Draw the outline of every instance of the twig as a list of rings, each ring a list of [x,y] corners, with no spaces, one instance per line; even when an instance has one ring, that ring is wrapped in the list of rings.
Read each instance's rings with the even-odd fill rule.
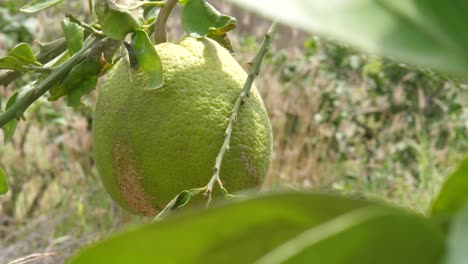
[[[85,46],[79,51],[75,54],[67,61],[61,65],[56,68],[47,78],[42,81],[33,89],[26,94],[18,101],[11,107],[7,109],[4,113],[0,114],[0,128],[2,127],[11,120],[15,118],[21,117],[26,109],[34,102],[51,88],[57,83],[75,66],[82,61],[87,56],[88,50],[98,43],[100,42],[101,38],[94,38]]]
[[[147,1],[143,1],[131,7],[126,8],[129,10],[132,10],[137,9],[143,7],[162,7],[166,4],[165,3],[164,1],[152,1],[154,2]]]
[[[77,24],[90,32],[95,35],[101,35],[102,33],[91,26],[80,20],[76,18],[71,14],[68,13],[64,16],[66,17],[72,22]]]
[[[22,264],[34,261],[42,258],[59,255],[59,252],[47,252],[45,253],[38,253],[30,255],[18,259],[12,260],[14,261],[9,262],[9,264]]]
[[[159,12],[155,24],[155,30],[154,35],[156,44],[167,42],[167,33],[166,26],[167,20],[169,16],[176,4],[177,4],[178,0],[166,0],[165,4],[164,5]]]
[[[52,69],[47,67],[42,67],[31,65],[26,65],[25,67],[29,70],[34,72],[43,73],[51,73]]]
[[[229,150],[229,145],[232,134],[233,126],[237,118],[238,113],[241,106],[247,99],[250,95],[252,85],[255,78],[259,73],[261,64],[266,53],[270,45],[272,36],[276,29],[276,22],[273,22],[263,41],[262,45],[260,49],[256,55],[253,61],[250,65],[249,72],[247,79],[242,90],[235,103],[231,112],[231,114],[225,133],[225,138],[222,146],[219,153],[216,158],[213,175],[206,187],[205,195],[209,196],[208,197],[208,204],[211,199],[211,194],[215,183],[217,182],[224,194],[228,193],[224,187],[222,183],[219,175],[221,167],[222,160],[224,156],[225,152]]]

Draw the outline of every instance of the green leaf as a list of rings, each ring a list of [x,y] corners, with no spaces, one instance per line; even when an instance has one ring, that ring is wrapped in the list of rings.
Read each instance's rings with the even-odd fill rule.
[[[212,34],[208,34],[207,37],[213,39],[226,49],[232,54],[234,53],[234,50],[231,42],[227,34],[218,35]]]
[[[427,220],[400,212],[386,210],[381,208],[366,207],[351,211],[321,225],[309,229],[278,247],[261,258],[255,264],[280,263],[321,263],[324,258],[328,264],[354,263],[409,263],[440,263],[443,252],[443,239],[434,229],[434,228]],[[436,250],[428,254],[428,250]]]
[[[28,44],[24,43],[21,43],[17,45],[8,53],[8,56],[13,57],[19,60],[21,63],[26,64],[38,64],[38,63],[33,52],[31,48]]]
[[[27,67],[26,69],[21,62],[16,58],[15,57],[7,56],[8,57],[4,57],[0,58],[0,69],[16,70],[21,71],[27,71]]]
[[[63,1],[64,0],[35,0],[25,5],[20,8],[20,11],[28,13],[32,13],[40,11],[46,9]]]
[[[6,175],[2,168],[0,166],[0,195],[7,193],[8,189],[8,184],[7,180]]]
[[[61,38],[54,41],[46,43],[40,44],[40,48],[39,52],[36,57],[40,60],[42,59],[47,62],[51,60],[58,55],[55,54],[59,54],[66,50],[66,42],[64,38]]]
[[[468,252],[467,248],[468,244],[468,203],[457,213],[452,222],[449,234],[448,233],[447,253],[446,258],[444,262],[446,264],[466,264],[468,259]]]
[[[127,34],[134,31],[140,27],[139,21],[127,10],[123,7],[114,3],[113,1],[109,0],[96,0],[95,7],[95,11],[100,23],[102,27],[103,32],[109,37],[118,40],[123,40]]]
[[[447,178],[440,191],[432,206],[432,215],[450,215],[454,214],[457,210],[461,209],[468,200],[468,156],[466,156],[461,162],[452,174]]]
[[[135,53],[136,59],[140,68],[143,72],[147,78],[147,85],[145,90],[153,90],[161,87],[164,83],[162,65],[160,58],[155,48],[151,42],[148,36],[145,31],[140,30],[136,30],[133,41],[133,46]]]
[[[77,52],[81,49],[83,45],[84,33],[84,28],[79,25],[70,21],[68,18],[64,18],[66,19],[63,19],[61,24],[62,28],[66,42],[70,55],[71,56]]]
[[[81,98],[86,95],[90,93],[96,86],[98,81],[98,77],[96,75],[92,75],[92,76],[83,79],[83,81],[81,82],[67,94],[67,99],[66,97],[67,105],[67,106],[74,107],[81,107],[85,105],[81,102]]]
[[[18,120],[17,119],[13,119],[11,120],[3,126],[4,132],[4,144],[8,144],[13,136],[17,126],[18,122]],[[16,102],[18,98],[19,92],[20,91],[17,91],[9,98],[6,104],[6,110],[13,106]]]
[[[80,252],[72,259],[71,263],[204,263],[252,263],[287,241],[291,241],[314,229],[323,234],[329,231],[335,236],[323,236],[319,244],[311,244],[313,251],[308,251],[314,258],[323,257],[318,262],[304,261],[295,263],[364,263],[423,263],[428,264],[439,263],[443,249],[443,239],[436,229],[425,218],[404,211],[365,201],[320,194],[294,193],[265,195],[226,203],[212,207],[206,210],[192,210],[170,216],[164,220],[132,229],[90,246]]]
[[[223,15],[207,2],[203,0],[187,0],[182,12],[182,24],[185,30],[190,36],[198,38],[203,37],[209,34],[222,35],[235,28],[237,22],[234,17]]]
[[[459,75],[468,76],[468,33],[464,25],[468,25],[468,17],[466,13],[466,1],[461,0],[449,1],[433,1],[411,0],[402,1],[386,0],[358,0],[336,1],[307,0],[274,1],[268,0],[231,0],[244,7],[289,25],[347,42],[371,53],[376,53],[409,63],[415,64]]]
[[[68,102],[72,105],[76,105],[76,97],[78,94],[82,94],[86,91],[89,91],[93,89],[95,85],[90,89],[90,85],[94,83],[93,79],[96,78],[96,81],[102,67],[99,58],[89,57],[74,67],[60,83],[49,90],[50,96],[47,100],[52,101],[58,100],[61,97],[69,94],[76,89],[79,89],[80,91],[74,93],[71,97]]]

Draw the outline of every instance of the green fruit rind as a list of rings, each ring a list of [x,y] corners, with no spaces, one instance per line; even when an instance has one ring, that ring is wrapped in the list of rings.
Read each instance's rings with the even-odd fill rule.
[[[165,84],[157,90],[150,91],[142,89],[145,84],[144,76],[141,72],[130,69],[127,60],[122,60],[113,67],[101,90],[95,112],[93,127],[94,154],[99,174],[105,188],[118,204],[129,211],[137,214],[154,215],[159,211],[176,195],[183,190],[205,186],[211,177],[215,160],[225,137],[224,133],[235,101],[241,91],[247,76],[243,69],[227,51],[214,41],[206,38],[198,40],[187,36],[179,44],[165,43],[157,45],[156,49],[162,61]],[[241,108],[234,126],[229,150],[225,155],[221,166],[220,177],[228,191],[233,192],[248,188],[258,187],[262,182],[269,166],[272,148],[272,134],[269,119],[262,100],[256,88],[252,87],[252,94]]]

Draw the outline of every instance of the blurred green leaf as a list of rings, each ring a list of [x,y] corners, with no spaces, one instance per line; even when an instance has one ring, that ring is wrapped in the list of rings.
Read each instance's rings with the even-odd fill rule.
[[[40,44],[40,48],[39,52],[36,57],[37,57],[39,61],[43,60],[43,61],[47,62],[51,60],[56,57],[58,53],[59,54],[66,50],[66,42],[64,38],[61,38],[54,41],[46,43]]]
[[[13,57],[19,60],[21,63],[26,64],[38,64],[31,48],[28,44],[24,43],[21,43],[17,45],[8,53],[8,56]]]
[[[336,236],[330,236],[313,251],[316,257],[325,257],[317,262],[301,262],[305,263],[323,263],[323,259],[327,259],[326,263],[438,263],[443,249],[442,237],[426,219],[406,212],[367,201],[320,194],[294,193],[264,195],[241,200],[236,200],[204,210],[194,210],[172,216],[160,221],[133,229],[97,243],[83,250],[74,257],[71,263],[223,263],[251,263],[265,255],[271,250],[315,227],[318,231],[331,220],[343,219],[351,212],[365,208],[376,211],[375,215],[358,215],[363,221],[355,221],[355,217],[344,223],[350,226],[338,231]],[[337,260],[341,258],[344,262],[329,262],[328,259]],[[363,248],[370,247],[369,251]],[[356,249],[356,254],[351,253]]]
[[[276,0],[230,0],[244,7],[289,25],[312,32],[329,36],[356,46],[368,52],[377,53],[410,63],[417,64],[458,75],[468,76],[468,34],[466,27],[468,20],[466,13],[466,1],[461,0],[449,1],[436,1],[414,0],[401,1],[385,0],[358,0],[336,1],[306,0],[292,0],[287,2]]]
[[[124,39],[127,34],[134,31],[140,27],[139,21],[127,10],[123,7],[117,4],[110,0],[96,0],[95,5],[95,11],[101,25],[103,32],[109,37],[118,40]]]
[[[465,203],[468,202],[468,156],[466,156],[461,162],[452,174],[447,178],[440,191],[432,206],[432,214],[435,215],[443,214],[447,215],[451,215],[464,206]]]
[[[80,107],[85,105],[81,102],[81,98],[86,95],[90,93],[96,86],[98,81],[98,79],[97,75],[90,75],[92,76],[84,77],[83,79],[77,86],[70,91],[67,95],[66,102],[67,100],[67,106],[76,107]]]
[[[64,18],[66,19],[63,19],[61,24],[64,34],[66,42],[70,55],[71,56],[77,52],[81,49],[83,45],[84,33],[84,28],[79,25],[70,21],[68,18]]]
[[[64,0],[35,0],[25,5],[20,8],[20,11],[28,13],[32,13],[40,11],[46,9],[63,1]]]
[[[3,126],[4,132],[4,144],[8,144],[13,136],[17,126],[18,122],[18,120],[17,119],[13,119],[11,120]],[[17,91],[9,98],[6,104],[6,110],[13,106],[17,100],[18,99],[19,91]]]
[[[2,168],[0,166],[0,195],[7,193],[8,189],[8,183],[6,175]]]
[[[234,17],[223,15],[207,2],[203,0],[187,0],[182,12],[182,24],[185,30],[190,36],[198,38],[203,37],[209,34],[222,35],[235,28],[237,22]]]
[[[426,219],[398,211],[394,211],[370,206],[352,211],[306,231],[286,242],[260,259],[256,264],[277,263],[321,263],[325,258],[327,264],[357,263],[381,263],[405,263],[409,264],[416,263],[440,263],[443,253],[444,246],[442,237]]]
[[[160,58],[155,48],[151,42],[148,36],[145,32],[141,30],[137,30],[134,37],[133,42],[133,46],[135,53],[136,59],[141,69],[146,75],[148,84],[147,85],[146,90],[151,90],[156,89],[160,87],[164,84],[162,65]]]
[[[16,58],[15,57],[7,56],[8,57],[4,57],[0,58],[0,69],[16,70],[21,71],[27,71],[27,67],[26,69],[21,62]]]
[[[62,96],[70,94],[74,89],[78,89],[81,91],[73,93],[71,100],[68,102],[74,106],[75,106],[76,100],[76,96],[86,91],[90,91],[90,85],[94,83],[93,78],[97,77],[101,70],[102,66],[98,58],[91,57],[87,57],[86,59],[74,67],[60,83],[49,90],[50,96],[47,100],[52,101],[58,100]],[[91,90],[94,88],[92,86]]]
[[[468,203],[459,211],[453,219],[448,237],[447,248],[447,254],[444,263],[447,264],[466,264],[468,260]]]

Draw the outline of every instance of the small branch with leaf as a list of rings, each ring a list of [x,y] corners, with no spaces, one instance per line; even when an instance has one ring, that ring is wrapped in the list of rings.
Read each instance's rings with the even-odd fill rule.
[[[180,193],[169,203],[166,206],[154,219],[156,221],[162,219],[175,210],[186,205],[193,196],[203,193],[207,199],[207,206],[210,204],[214,187],[217,183],[224,196],[230,196],[229,192],[223,185],[220,176],[220,172],[224,154],[228,151],[234,125],[235,125],[239,111],[243,104],[248,100],[255,77],[259,74],[261,65],[271,43],[272,37],[278,25],[274,21],[266,34],[262,44],[254,59],[250,64],[248,76],[241,92],[234,103],[228,123],[226,128],[224,141],[216,158],[212,177],[206,186],[201,188],[196,188],[189,190],[185,190]]]

